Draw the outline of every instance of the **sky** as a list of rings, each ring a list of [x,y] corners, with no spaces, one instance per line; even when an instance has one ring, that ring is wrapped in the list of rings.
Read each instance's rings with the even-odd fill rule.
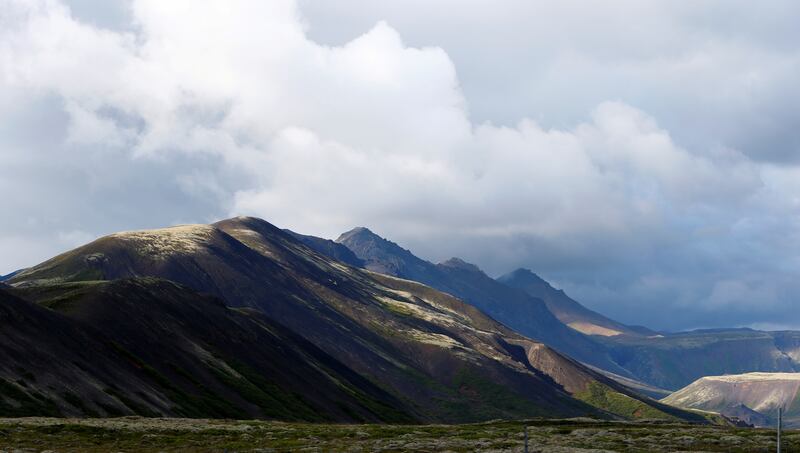
[[[800,328],[800,111],[800,6],[798,2],[610,0],[604,2],[504,0],[364,0],[312,1],[0,0],[0,274],[26,267],[110,232],[187,223],[205,223],[236,215],[253,215],[298,232],[332,238],[355,226],[365,226],[434,262],[457,256],[476,264],[494,277],[522,266],[533,270],[587,306],[623,322],[667,330],[736,326],[770,329]]]

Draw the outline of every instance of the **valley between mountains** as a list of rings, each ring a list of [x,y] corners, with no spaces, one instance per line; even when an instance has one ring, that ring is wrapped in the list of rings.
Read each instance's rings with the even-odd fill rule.
[[[755,372],[792,374],[800,369],[800,333],[733,329],[669,334],[620,323],[588,309],[528,270],[520,269],[495,279],[457,257],[435,265],[362,227],[349,231],[334,241],[286,231],[258,218],[238,217],[207,225],[187,225],[109,235],[4,278],[0,286],[0,416],[106,417],[129,416],[250,419],[257,418],[295,422],[464,423],[500,419],[588,417],[605,420],[655,420],[730,425],[738,419],[757,425],[769,424],[777,406],[795,410],[798,380],[782,385],[781,399],[767,391],[751,390],[723,401],[695,396],[709,393],[706,377]]]

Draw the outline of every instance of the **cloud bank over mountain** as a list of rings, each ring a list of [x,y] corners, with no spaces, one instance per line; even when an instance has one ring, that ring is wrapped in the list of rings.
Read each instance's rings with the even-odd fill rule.
[[[617,2],[627,14],[586,6],[530,7],[523,3],[471,5],[454,18],[446,1],[431,9],[347,2],[337,9],[304,2],[155,2],[108,3],[98,11],[81,2],[2,0],[0,7],[0,186],[6,217],[0,225],[1,274],[22,267],[106,232],[181,222],[205,222],[231,215],[252,214],[298,232],[333,237],[355,225],[366,225],[433,261],[457,254],[496,275],[520,266],[537,270],[587,305],[621,321],[671,329],[723,325],[800,325],[793,302],[798,290],[800,187],[797,86],[789,79],[800,70],[800,55],[787,18],[800,17],[793,3],[757,12],[776,21],[772,28],[759,27],[750,4],[705,3],[698,7]]]

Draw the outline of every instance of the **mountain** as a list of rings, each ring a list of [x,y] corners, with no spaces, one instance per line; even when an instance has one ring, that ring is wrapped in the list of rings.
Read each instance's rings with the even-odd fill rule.
[[[519,269],[497,279],[505,284],[525,290],[529,294],[544,300],[550,310],[563,322],[585,333],[596,335],[606,347],[613,360],[638,380],[661,388],[674,389],[680,388],[701,377],[708,375],[745,373],[751,371],[777,372],[784,371],[800,371],[800,332],[764,332],[747,329],[716,329],[677,333],[657,333],[641,327],[627,326],[587,309],[527,269]],[[652,396],[658,394],[647,389],[637,389]],[[637,388],[636,383],[627,383],[632,387]]]
[[[628,372],[613,362],[604,347],[581,333],[566,326],[553,315],[542,300],[531,296],[519,289],[508,286],[491,278],[474,265],[457,258],[453,258],[437,265],[421,259],[394,243],[378,236],[367,228],[359,227],[342,234],[336,241],[347,246],[364,262],[367,269],[381,273],[421,282],[439,290],[452,294],[475,306],[506,325],[523,334],[541,341],[567,355],[578,360],[617,374],[630,377]]]
[[[271,398],[287,395],[282,407],[296,419],[309,415],[303,407],[313,407],[315,413],[340,420],[406,420],[450,422],[538,416],[651,417],[703,421],[700,416],[650,400],[542,344],[514,332],[462,300],[418,283],[358,269],[316,252],[291,235],[260,219],[240,217],[208,225],[195,225],[111,234],[28,269],[9,280],[14,292],[89,329],[123,347],[118,352],[146,376],[169,403],[151,409],[157,413],[218,417],[220,408],[200,405],[207,392],[253,416],[285,418],[258,405],[270,400],[256,391],[267,387]],[[8,369],[27,364],[27,357],[19,354],[5,364]],[[303,366],[314,368],[328,376],[301,378]],[[263,326],[280,337],[265,340],[252,322]],[[270,356],[285,348],[296,351],[284,359]],[[83,288],[96,288],[94,295],[81,296]],[[227,377],[214,374],[213,368],[227,371]],[[275,347],[262,352],[258,346],[263,343]],[[231,383],[232,376],[251,383]],[[182,390],[170,396],[170,385]],[[335,389],[326,385],[329,380],[339,384]]]
[[[682,387],[703,376],[723,374],[735,374],[753,371],[774,372],[800,371],[800,332],[765,332],[748,329],[715,329],[676,333],[657,333],[641,327],[627,326],[587,309],[527,269],[519,269],[497,279],[508,285],[523,289],[529,294],[544,300],[550,310],[563,322],[585,333],[599,336],[615,362],[624,368],[638,380],[661,388],[674,389]],[[738,415],[758,422],[757,417],[748,416],[743,409]]]
[[[408,292],[438,305],[451,300],[450,309],[458,313],[468,313],[472,316],[479,316],[485,322],[489,322],[497,332],[503,334],[510,354],[531,370],[542,373],[574,397],[595,407],[627,419],[643,418],[664,419],[679,419],[695,422],[706,422],[704,416],[693,413],[682,412],[671,406],[658,403],[627,386],[559,353],[546,345],[526,338],[487,317],[475,308],[446,293],[442,293],[416,282],[403,280],[376,273],[374,277],[383,282],[390,283],[399,291]]]
[[[15,271],[5,275],[0,276],[0,282],[2,282],[9,279],[15,275],[19,273],[25,269],[22,269]]]
[[[313,250],[319,253],[339,261],[355,267],[364,267],[364,262],[360,259],[347,247],[334,241],[313,236],[300,234],[284,228],[284,231]]]
[[[766,427],[774,425],[771,419],[766,416],[749,408],[743,404],[738,404],[740,405],[728,406],[722,409],[720,413],[724,416],[740,425],[742,425],[753,427]]]
[[[68,401],[81,401],[77,394],[121,412],[124,408],[118,400],[98,389],[110,388],[109,383],[117,383],[134,390],[150,388],[142,380],[134,366],[116,358],[116,354],[105,343],[94,340],[88,332],[63,316],[25,301],[11,294],[6,286],[1,286],[0,292],[0,412],[5,416],[19,416],[38,415],[53,416],[83,414],[81,408],[72,406]],[[91,380],[83,378],[88,374],[92,376]]]
[[[572,328],[587,335],[612,336],[620,335],[647,336],[658,334],[643,328],[627,326],[606,317],[585,307],[565,294],[563,290],[558,290],[554,288],[546,281],[528,269],[518,269],[496,279],[504,284],[524,291],[528,294],[544,301],[548,309],[562,322]]]
[[[476,323],[482,326],[481,330],[500,333],[502,339],[500,347],[474,345],[474,350],[487,351],[494,362],[499,359],[497,352],[508,354],[514,361],[521,362],[530,371],[531,366],[529,357],[521,357],[518,350],[507,351],[508,347],[503,345],[519,335],[493,320],[469,305],[469,300],[460,300],[418,284],[412,285],[405,281],[363,272],[353,268],[344,268],[337,262],[331,262],[329,257],[319,254],[308,255],[308,250],[292,241],[285,235],[280,235],[274,227],[260,219],[244,218],[236,218],[214,224],[264,255],[277,260],[292,269],[302,269],[310,259],[316,266],[305,269],[309,274],[322,264],[327,273],[317,277],[330,282],[330,274],[338,275],[338,279],[333,279],[333,283],[337,290],[344,291],[349,295],[355,293],[363,297],[363,291],[373,292],[376,279],[379,284],[379,292],[384,294],[380,300],[385,301],[385,289],[389,288],[391,297],[399,291],[404,298],[410,293],[414,301],[429,303],[434,300],[433,308],[439,312],[443,303],[450,315],[468,312],[470,316],[466,328],[466,332],[473,332]],[[653,401],[640,396],[635,392],[579,364],[581,370],[591,377],[591,381],[598,383],[604,392],[609,391],[613,394],[629,395],[635,400],[631,404],[638,407],[643,401],[647,406]],[[420,316],[428,322],[437,323],[430,327],[433,331],[442,330],[453,332],[454,328],[464,329],[459,324],[438,315],[422,315],[417,308],[407,312],[407,305],[398,312],[396,303],[391,303],[389,309],[396,314],[413,317]],[[547,374],[547,378],[552,379],[563,389],[565,377],[555,372],[560,368],[569,368],[564,361],[566,358],[547,347],[537,344],[537,351],[548,351],[546,355],[551,358],[552,372]],[[547,310],[539,304],[545,315],[550,317],[546,324],[558,326]],[[453,338],[470,338],[472,334],[455,332],[450,334]],[[595,401],[591,403],[603,409],[607,409],[608,401]],[[568,328],[562,328],[567,334],[582,338],[580,335]],[[394,342],[398,330],[406,330],[399,326],[390,334]],[[350,304],[339,305],[339,310],[351,310]],[[497,285],[492,279],[481,273],[485,281]],[[389,324],[382,320],[379,324],[383,331]],[[576,386],[571,393],[574,397],[579,390]],[[361,286],[363,289],[350,288],[350,284]],[[696,416],[683,414],[679,417],[693,418]],[[524,349],[530,349],[535,342],[530,342]],[[432,363],[426,362],[426,366],[430,367]],[[413,353],[414,358],[418,358],[417,354]],[[434,299],[433,295],[441,295]],[[512,363],[515,368],[519,364]],[[363,315],[358,314],[360,320]],[[461,324],[465,321],[462,317]],[[481,342],[486,341],[481,337]]]
[[[581,333],[568,327],[557,319],[540,299],[532,297],[521,291],[498,282],[487,275],[476,266],[465,262],[457,258],[452,258],[435,266],[447,279],[447,285],[443,285],[441,289],[446,290],[481,309],[494,318],[521,333],[536,339],[580,361],[627,377],[628,372],[614,363],[604,347]]]
[[[395,276],[428,284],[436,288],[443,286],[430,283],[445,279],[440,275],[435,265],[417,257],[408,250],[401,247],[395,243],[381,237],[364,227],[357,227],[340,235],[335,242],[344,245],[356,255],[364,263],[363,267],[378,273]]]
[[[0,384],[3,388],[0,410],[3,415],[56,415],[109,416],[128,415],[242,418],[260,417],[310,421],[411,421],[414,417],[393,408],[402,406],[396,399],[297,335],[256,312],[230,309],[214,296],[202,295],[172,282],[148,277],[110,281],[75,282],[21,287],[0,292],[0,359]]]
[[[621,376],[592,366],[591,368],[607,377],[640,394],[659,400],[667,396],[672,393],[671,391],[651,385],[641,381]]]
[[[607,347],[616,363],[630,371],[637,379],[655,386],[672,390],[679,389],[704,376],[753,372],[791,372],[800,371],[800,332],[791,331],[775,332],[766,332],[747,329],[714,329],[668,334],[655,337],[640,337],[620,336],[599,338]]]
[[[618,382],[652,396],[680,388],[703,376],[754,371],[775,372],[800,370],[800,332],[763,332],[746,329],[722,329],[675,333],[658,333],[642,327],[625,325],[586,308],[530,271],[521,268],[494,281],[475,266],[456,258],[436,265],[416,257],[411,252],[363,227],[359,227],[341,235],[336,241],[351,249],[363,262],[367,269],[421,282],[461,298],[523,334],[541,341],[572,357],[592,366]]]
[[[800,373],[747,373],[736,375],[708,376],[701,378],[663,399],[664,402],[681,407],[714,411],[735,416],[761,427],[771,424],[777,419],[778,407],[784,410],[784,422],[787,427],[800,427]]]

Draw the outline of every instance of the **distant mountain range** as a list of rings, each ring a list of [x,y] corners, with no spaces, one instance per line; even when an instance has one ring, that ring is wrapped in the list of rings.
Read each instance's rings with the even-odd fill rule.
[[[652,338],[621,336],[596,338],[605,344],[617,364],[625,368],[639,380],[655,386],[671,390],[676,390],[704,376],[753,372],[800,372],[800,332],[791,331],[766,332],[747,329],[713,329],[670,334]]]
[[[604,352],[601,344],[558,321],[541,301],[489,278],[478,270],[454,261],[436,267],[452,286],[449,294],[417,282],[369,270],[369,263],[354,249],[351,257],[336,243],[288,233],[260,219],[240,217],[208,225],[189,225],[153,230],[116,233],[64,253],[12,276],[0,290],[0,415],[156,415],[200,417],[259,417],[292,420],[411,422],[457,422],[532,416],[677,419],[704,422],[708,417],[657,402],[581,363],[542,343],[509,329],[457,295],[456,285],[471,285],[460,293],[502,308],[504,298],[489,299],[503,293],[531,304],[521,314],[535,317],[530,324],[560,348],[573,348],[577,353]]]
[[[541,341],[578,360],[623,375],[630,375],[627,371],[615,364],[604,347],[576,330],[568,327],[557,319],[542,299],[529,295],[525,291],[509,286],[491,278],[474,265],[457,258],[452,258],[440,264],[434,264],[421,259],[394,243],[375,234],[368,229],[361,226],[343,234],[335,241],[348,247],[364,263],[364,267],[375,272],[421,282],[439,290],[452,294],[475,306],[499,321],[521,333]]]
[[[343,234],[336,241],[351,249],[367,269],[422,282],[462,298],[519,332],[541,341],[576,359],[613,374],[616,380],[630,384],[629,378],[654,387],[647,391],[652,395],[664,392],[658,389],[676,390],[703,376],[756,371],[771,372],[787,372],[800,371],[800,332],[766,332],[747,329],[725,329],[703,330],[673,334],[655,332],[643,327],[623,325],[585,307],[528,270],[519,269],[501,277],[494,283],[474,265],[455,258],[436,265],[418,258],[409,251],[361,226]],[[568,334],[562,326],[568,326],[576,332]]]

